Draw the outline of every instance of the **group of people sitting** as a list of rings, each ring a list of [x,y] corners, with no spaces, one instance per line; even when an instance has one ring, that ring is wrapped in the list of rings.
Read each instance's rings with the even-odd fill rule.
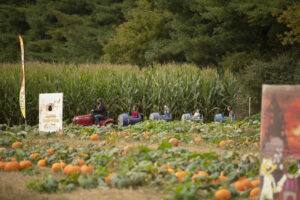
[[[193,116],[192,115],[192,119],[199,119],[201,117],[200,110],[201,109],[196,109],[196,110]],[[224,118],[233,118],[234,114],[233,110],[232,110],[231,106],[227,106],[228,115],[229,116]]]
[[[96,108],[91,110],[91,114],[93,115],[92,123],[96,122],[97,125],[100,125],[100,120],[104,120],[107,119],[108,115],[108,113],[103,102],[101,98],[98,98],[96,102],[97,102],[97,104]],[[131,117],[134,118],[139,118],[136,106],[133,106],[132,111]]]
[[[131,117],[132,118],[138,118],[138,114],[136,106],[133,106]],[[170,117],[170,113],[169,109],[167,105],[164,105],[164,115],[162,116]]]
[[[100,120],[104,120],[107,119],[108,115],[108,113],[103,102],[101,98],[98,98],[97,101],[97,105],[96,109],[91,110],[91,112],[93,115],[93,124],[95,120],[98,126],[100,124]],[[136,106],[133,106],[132,111],[131,118],[139,118],[137,108]],[[200,110],[198,107],[192,117],[192,119],[197,119],[201,118]],[[166,105],[164,105],[164,115],[162,116],[169,117],[170,117],[170,111],[168,106]],[[234,113],[230,105],[227,107],[228,113],[229,113],[228,118],[233,118]]]

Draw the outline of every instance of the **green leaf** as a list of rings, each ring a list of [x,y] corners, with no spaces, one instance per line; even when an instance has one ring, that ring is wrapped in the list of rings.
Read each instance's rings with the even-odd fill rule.
[[[162,142],[157,149],[158,150],[162,150],[171,149],[172,148],[172,144],[167,141],[168,140],[163,140]]]
[[[44,182],[40,184],[40,189],[41,191],[50,192],[56,192],[58,189],[59,182],[55,179],[54,179],[52,175],[48,175],[44,178]]]
[[[76,187],[74,183],[70,183],[66,185],[65,190],[65,191],[69,192],[76,189]]]
[[[90,176],[85,175],[81,175],[78,179],[79,185],[84,188],[93,188],[97,186],[98,184],[97,179]]]

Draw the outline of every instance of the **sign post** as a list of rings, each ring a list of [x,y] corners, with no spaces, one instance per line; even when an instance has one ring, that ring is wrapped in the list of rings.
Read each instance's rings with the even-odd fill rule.
[[[262,104],[261,151],[261,164],[260,171],[261,181],[260,200],[287,200],[291,199],[296,200],[300,199],[300,119],[300,86],[274,85],[263,85]]]
[[[39,97],[39,131],[42,132],[58,132],[62,131],[63,111],[63,93],[46,93],[44,94],[40,94]]]

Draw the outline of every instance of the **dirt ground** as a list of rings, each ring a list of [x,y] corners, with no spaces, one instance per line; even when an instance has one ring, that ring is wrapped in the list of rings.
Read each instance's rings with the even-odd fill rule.
[[[67,193],[56,193],[50,194],[40,193],[30,190],[26,188],[27,184],[33,179],[39,177],[35,176],[24,175],[19,172],[0,172],[0,199],[3,200],[60,200],[117,200],[157,200],[162,199],[166,196],[163,193],[154,188],[142,187],[138,189],[102,189],[98,188],[92,189],[86,189],[78,188],[74,191]]]

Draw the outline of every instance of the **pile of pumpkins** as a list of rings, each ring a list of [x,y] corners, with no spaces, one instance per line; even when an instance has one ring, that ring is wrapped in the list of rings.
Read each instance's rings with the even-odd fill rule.
[[[62,161],[59,163],[54,163],[51,167],[52,172],[57,172],[62,171],[66,175],[70,175],[74,173],[85,173],[85,174],[94,172],[93,171],[93,166],[91,165],[86,165],[84,161],[78,158],[76,159],[75,159],[73,163],[75,165],[68,165]],[[0,171],[3,170],[7,172],[16,171],[22,170],[33,166],[33,165],[32,161],[28,160],[24,160],[19,162],[15,158],[11,158],[11,161],[6,162],[4,161],[0,161]],[[46,159],[40,159],[37,163],[38,168],[39,167],[47,167],[47,164]],[[41,155],[40,153],[34,153],[30,155],[30,159],[35,159],[42,156]],[[22,147],[22,142],[15,142],[12,144],[12,148]],[[47,154],[51,155],[55,153],[54,149],[51,148],[47,150]]]

